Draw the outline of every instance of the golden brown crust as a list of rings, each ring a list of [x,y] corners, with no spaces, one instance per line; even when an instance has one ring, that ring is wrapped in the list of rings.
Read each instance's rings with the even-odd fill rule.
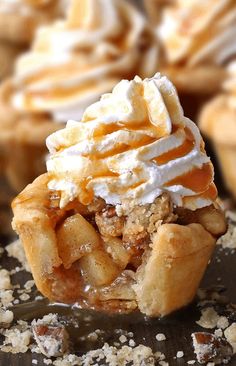
[[[236,155],[236,108],[230,107],[227,95],[220,95],[207,104],[203,109],[199,117],[199,126],[201,130],[213,143],[219,161],[226,185],[236,198],[236,171],[235,167]]]
[[[152,235],[150,245],[146,247],[143,258],[143,262],[137,270],[127,270],[126,266],[130,259],[130,255],[122,244],[122,240],[117,237],[98,238],[91,224],[87,221],[85,233],[91,232],[90,238],[87,242],[84,232],[77,232],[86,220],[78,214],[71,216],[65,216],[65,212],[59,208],[55,209],[50,206],[49,193],[47,186],[49,176],[45,174],[38,178],[31,184],[14,200],[12,205],[14,213],[13,226],[21,238],[37,286],[42,293],[51,299],[64,302],[87,301],[93,307],[99,299],[102,309],[129,311],[138,307],[144,313],[151,316],[163,316],[189,303],[193,298],[213,250],[216,240],[201,224],[195,223],[185,226],[177,224],[167,223],[159,226],[156,233]],[[87,282],[99,287],[87,300],[83,300],[82,289]],[[73,236],[78,236],[78,242],[82,250],[74,251],[76,243]],[[63,259],[65,249],[70,253]],[[104,242],[100,247],[100,240]],[[63,239],[67,238],[63,245]]]
[[[230,145],[236,147],[236,112],[235,108],[230,108],[228,101],[228,95],[220,95],[212,100],[204,106],[199,117],[199,126],[202,132],[215,143],[225,144],[229,147]],[[227,123],[227,128],[225,127]]]
[[[191,68],[183,66],[166,66],[161,69],[161,72],[166,75],[173,83],[177,89],[181,93],[203,94],[205,95],[214,94],[219,91],[221,87],[223,82],[226,78],[227,74],[226,70],[222,67],[214,66],[200,66]]]
[[[35,281],[40,291],[47,296],[50,297],[51,291],[49,278],[53,271],[54,267],[59,267],[62,262],[59,257],[56,242],[56,235],[50,221],[50,217],[45,207],[44,202],[48,200],[48,192],[47,188],[48,176],[45,174],[36,179],[32,184],[28,185],[24,191],[13,201],[13,210],[15,216],[13,220],[13,227],[21,237],[23,242],[27,258],[30,264]]]
[[[193,223],[198,223],[202,225],[206,230],[214,236],[218,237],[224,234],[227,230],[227,226],[224,213],[216,203],[215,204],[193,211],[181,208],[176,208],[176,212],[178,215],[178,222],[182,225],[187,225]]]
[[[137,275],[137,283],[134,287],[137,295],[137,299],[140,310],[150,316],[163,316],[190,303],[194,297],[197,289],[215,245],[215,239],[199,224],[191,224],[187,226],[183,226],[175,224],[163,224],[159,229],[156,235],[153,237],[152,250],[146,262],[140,269]]]

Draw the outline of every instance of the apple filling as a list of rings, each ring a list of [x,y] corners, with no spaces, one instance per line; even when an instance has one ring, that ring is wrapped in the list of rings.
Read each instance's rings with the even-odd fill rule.
[[[224,216],[214,205],[194,211],[180,208],[174,208],[169,195],[165,193],[155,199],[154,203],[141,206],[131,207],[125,215],[117,212],[115,207],[106,204],[104,200],[97,198],[88,206],[84,206],[76,200],[70,203],[62,210],[59,207],[60,196],[55,192],[50,192],[49,199],[50,214],[56,235],[58,254],[62,261],[61,266],[52,272],[53,286],[52,292],[55,299],[65,302],[71,302],[78,301],[83,306],[113,310],[126,311],[135,309],[137,305],[134,287],[136,283],[136,271],[145,265],[151,252],[152,241],[160,226],[166,223],[176,223],[182,225],[193,223],[200,223],[207,231],[216,236],[220,235],[225,229]]]

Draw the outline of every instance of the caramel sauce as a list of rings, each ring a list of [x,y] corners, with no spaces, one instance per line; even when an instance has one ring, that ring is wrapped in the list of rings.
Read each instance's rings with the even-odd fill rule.
[[[93,134],[92,137],[95,138],[103,137],[106,135],[110,134],[119,130],[123,127],[118,124],[119,123],[112,123],[108,124],[100,124],[93,130]],[[83,121],[83,123],[90,122],[88,121]]]
[[[180,176],[177,177],[170,181],[165,184],[166,187],[174,185],[181,185],[192,190],[196,192],[203,192],[207,190],[212,179],[213,175],[213,169],[211,164],[207,163],[208,164],[204,164],[201,168],[194,168],[189,172]]]
[[[133,149],[137,149],[141,147],[149,144],[156,140],[148,136],[144,136],[141,140],[127,143],[123,143],[121,142],[117,144],[118,145],[108,151],[104,152],[97,152],[93,154],[90,153],[82,156],[88,157],[92,160],[104,159],[112,156],[126,152]]]
[[[84,205],[87,205],[92,202],[93,198],[94,198],[94,194],[92,190],[87,188],[87,184],[92,180],[92,177],[88,177],[81,180],[79,185],[80,185],[79,201]]]
[[[152,160],[158,164],[158,165],[162,165],[167,163],[172,160],[182,157],[188,154],[194,147],[195,142],[187,139],[186,139],[182,145],[163,154],[158,157],[157,157]]]
[[[108,178],[112,178],[117,177],[120,175],[117,173],[115,173],[107,169],[107,171],[100,172],[96,174],[96,173],[91,176],[84,178],[79,182],[80,190],[79,196],[79,200],[83,205],[87,205],[91,203],[93,201],[94,197],[94,193],[92,189],[88,189],[87,186],[90,181],[96,178],[104,178],[102,177]]]
[[[196,200],[196,199],[200,198],[213,201],[216,199],[218,194],[217,189],[214,183],[211,183],[209,187],[204,192],[197,195],[185,197],[184,196],[183,201],[185,204],[194,200],[195,202]]]
[[[165,164],[172,160],[179,158],[186,155],[193,149],[195,144],[195,140],[193,135],[191,131],[187,128],[184,129],[184,130],[186,137],[185,141],[182,145],[167,152],[153,159],[153,161],[157,163],[159,165]],[[176,130],[179,128],[175,125],[174,129],[176,133]]]
[[[202,198],[209,199],[213,201],[216,199],[218,194],[217,189],[214,183],[211,183],[208,189],[200,195]],[[197,197],[199,196],[194,196]]]

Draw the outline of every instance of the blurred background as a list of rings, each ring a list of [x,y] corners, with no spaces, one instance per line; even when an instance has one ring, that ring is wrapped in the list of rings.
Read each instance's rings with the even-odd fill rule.
[[[168,76],[175,84],[186,116],[192,119],[199,127],[206,141],[206,150],[214,162],[216,175],[216,182],[221,196],[228,205],[233,205],[236,195],[236,0],[58,0],[0,0],[0,242],[12,236],[10,203],[14,196],[36,177],[45,171],[45,161],[47,153],[45,142],[46,136],[63,127],[68,119],[79,120],[87,106],[99,99],[101,95],[111,91],[118,81],[124,78],[131,79],[136,75],[149,78],[159,71]]]

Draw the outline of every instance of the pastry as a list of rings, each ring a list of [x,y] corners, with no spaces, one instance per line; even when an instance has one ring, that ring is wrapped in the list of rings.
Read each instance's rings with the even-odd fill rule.
[[[176,83],[179,89],[185,91],[205,93],[213,93],[220,85],[225,76],[225,65],[235,54],[234,40],[236,35],[236,5],[234,0],[176,0],[170,6],[165,9],[162,23],[159,30],[160,36],[165,46],[168,64],[167,68],[172,78]]]
[[[202,131],[205,135],[212,142],[219,161],[226,185],[236,199],[236,172],[235,168],[236,164],[236,63],[234,60],[228,67],[229,74],[227,79],[224,84],[224,91],[213,99],[203,107],[199,117],[199,125]]]
[[[24,189],[13,202],[14,219],[13,226],[22,241],[38,289],[51,300],[67,303],[77,302],[83,307],[122,312],[138,310],[150,316],[163,316],[190,303],[194,296],[216,243],[216,238],[225,232],[226,226],[224,216],[217,204],[217,191],[213,181],[213,167],[204,150],[204,145],[198,129],[193,122],[184,116],[174,87],[166,77],[156,74],[154,78],[141,80],[138,76],[131,81],[125,80],[118,83],[110,94],[105,94],[100,100],[86,109],[80,122],[69,121],[64,129],[56,132],[46,139],[50,154],[47,164],[47,171]]]
[[[12,0],[14,1],[6,0],[1,0],[0,3],[0,79],[11,73],[16,57],[26,49],[30,44],[33,38],[35,31],[38,27],[40,25],[48,23],[64,14],[66,7],[66,0]]]
[[[87,0],[81,1],[73,0],[70,6],[67,19],[42,28],[38,31],[31,50],[17,61],[15,72],[12,78],[4,82],[0,89],[0,149],[5,150],[7,163],[6,173],[13,187],[18,191],[38,175],[45,171],[44,162],[46,152],[45,145],[45,139],[47,135],[60,128],[70,119],[80,119],[83,111],[90,104],[98,100],[101,94],[112,90],[113,86],[123,77],[132,78],[137,74],[144,76],[150,76],[156,71],[159,58],[159,48],[157,40],[142,14],[137,11],[135,7],[123,0]]]
[[[236,31],[236,4],[234,0],[173,0],[170,5],[164,8],[162,20],[158,29],[158,33],[166,52],[166,64],[162,70],[172,81],[176,86],[180,96],[186,115],[195,119],[196,115],[203,103],[220,90],[222,83],[227,75],[226,66],[236,53],[235,43]]]

